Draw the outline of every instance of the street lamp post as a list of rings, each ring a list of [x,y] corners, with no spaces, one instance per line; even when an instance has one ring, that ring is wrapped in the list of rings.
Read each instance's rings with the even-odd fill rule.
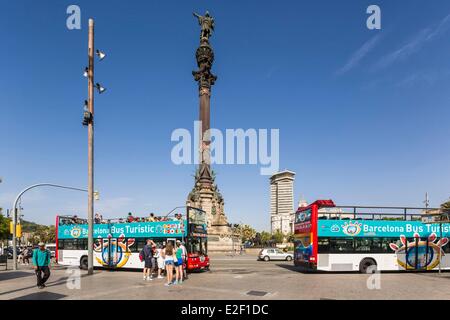
[[[15,199],[14,203],[13,204],[13,235],[12,243],[13,249],[13,270],[17,270],[17,253],[16,249],[17,243],[17,236],[16,232],[18,217],[17,212],[18,214],[18,209],[17,207],[18,203],[22,196],[22,195],[28,191],[37,187],[45,186],[66,189],[87,192],[88,190],[72,187],[49,183],[41,183],[39,184],[31,185],[20,192]]]
[[[85,103],[85,107],[83,125],[88,126],[88,214],[87,218],[88,222],[88,274],[93,275],[93,248],[94,242],[93,238],[94,206],[95,191],[94,190],[94,89],[98,90],[99,94],[103,93],[106,89],[98,83],[94,84],[94,55],[97,55],[100,61],[104,59],[106,55],[99,50],[95,50],[94,45],[94,20],[89,18],[88,43],[88,67],[86,67],[84,74],[88,79],[88,99]]]
[[[94,113],[94,20],[89,18],[88,47],[88,109],[91,116],[91,120],[88,124],[88,218],[88,273],[89,275],[93,274],[93,228],[94,206],[93,197],[94,199],[94,127],[93,123]]]

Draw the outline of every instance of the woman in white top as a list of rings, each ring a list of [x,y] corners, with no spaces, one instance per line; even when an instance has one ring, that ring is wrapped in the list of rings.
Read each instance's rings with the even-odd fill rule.
[[[164,247],[159,247],[156,252],[156,256],[158,269],[158,278],[160,279],[164,277],[160,274],[165,271],[165,260],[163,256],[163,253]]]

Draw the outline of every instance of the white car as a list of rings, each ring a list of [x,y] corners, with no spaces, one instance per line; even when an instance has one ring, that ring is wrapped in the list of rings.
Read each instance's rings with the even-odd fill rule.
[[[51,256],[54,257],[55,257],[56,253],[56,244],[54,243],[49,243],[51,244],[46,244],[46,249],[47,249],[51,252]]]
[[[258,255],[258,260],[268,261],[273,260],[278,260],[291,261],[293,258],[293,254],[284,252],[281,250],[277,248],[267,248],[261,250]]]

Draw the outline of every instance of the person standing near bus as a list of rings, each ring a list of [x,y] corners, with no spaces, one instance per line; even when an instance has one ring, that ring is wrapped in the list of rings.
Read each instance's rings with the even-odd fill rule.
[[[176,247],[175,256],[176,258],[174,262],[175,269],[176,273],[175,284],[182,284],[183,280],[183,260],[182,256],[183,254],[183,250],[181,247],[181,242],[179,241],[176,242]]]
[[[147,239],[147,243],[143,248],[141,253],[143,257],[144,263],[143,276],[143,280],[149,280],[147,281],[153,280],[151,275],[152,269],[153,250],[151,246],[155,244],[151,239]]]
[[[50,268],[49,268],[51,260],[51,255],[50,251],[45,248],[45,243],[41,242],[37,245],[40,247],[33,251],[32,261],[35,271],[37,278],[37,287],[42,290],[45,286],[45,282],[49,279],[50,275]],[[42,272],[44,275],[42,278]]]
[[[157,262],[157,247],[155,243],[153,243],[152,246],[152,257],[151,259],[152,265],[150,273],[152,278],[153,278],[153,274],[157,272],[158,267]]]
[[[163,279],[162,272],[164,272],[165,266],[163,254],[164,246],[159,246],[157,249],[157,255],[156,253],[158,272],[157,270],[157,275],[158,279]]]
[[[187,251],[185,246],[184,243],[179,240],[176,240],[177,244],[182,250],[182,264],[183,278],[184,280],[188,278],[187,275],[186,269],[187,259]]]
[[[165,261],[166,272],[167,278],[167,282],[164,286],[168,286],[172,285],[173,278],[174,258],[174,250],[173,246],[171,242],[169,242],[166,246],[163,252],[163,254]]]

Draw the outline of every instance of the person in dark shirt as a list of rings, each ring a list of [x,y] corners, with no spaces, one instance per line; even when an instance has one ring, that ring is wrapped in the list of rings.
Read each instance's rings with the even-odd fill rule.
[[[142,250],[142,254],[144,262],[143,276],[143,280],[151,281],[152,280],[153,256],[153,246],[157,246],[156,245],[151,239],[147,239],[147,243]]]

